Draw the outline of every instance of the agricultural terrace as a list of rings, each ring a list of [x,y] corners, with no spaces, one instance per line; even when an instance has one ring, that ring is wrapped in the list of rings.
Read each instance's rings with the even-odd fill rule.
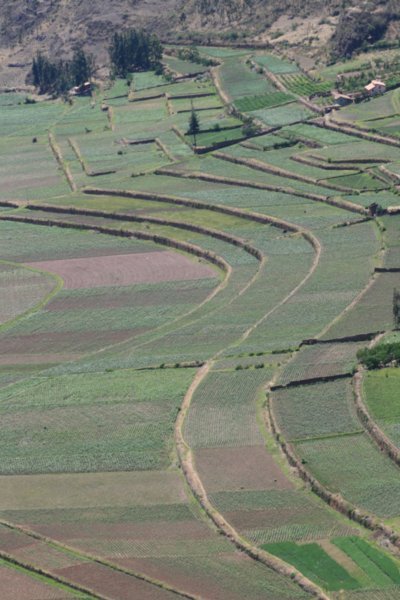
[[[396,112],[396,91],[356,107],[360,115],[351,123],[350,107],[329,120],[320,111],[331,82],[329,74],[304,74],[293,62],[257,49],[199,48],[200,56],[219,63],[207,67],[169,55],[163,57],[171,77],[145,72],[106,84],[90,97],[26,103],[20,94],[0,95],[0,512],[1,588],[10,600],[207,598],[211,600],[262,600],[394,598],[400,595],[398,462],[376,435],[377,430],[398,447],[397,368],[365,372],[358,364],[357,353],[375,340],[398,338],[393,317],[393,288],[400,288],[398,193],[396,184],[400,147],[387,133],[358,135],[372,105],[386,120]],[[193,109],[201,126],[196,138],[187,129]]]

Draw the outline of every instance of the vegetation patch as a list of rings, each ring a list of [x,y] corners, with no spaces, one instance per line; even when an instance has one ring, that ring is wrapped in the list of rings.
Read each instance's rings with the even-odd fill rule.
[[[365,573],[371,580],[372,586],[389,587],[395,584],[400,585],[400,567],[398,562],[385,553],[361,538],[355,536],[346,538],[335,538],[331,541],[334,544],[349,556]]]
[[[327,590],[356,589],[361,585],[346,570],[333,559],[316,543],[299,545],[291,542],[283,542],[275,544],[264,544],[263,548],[288,562],[297,568],[305,575]]]

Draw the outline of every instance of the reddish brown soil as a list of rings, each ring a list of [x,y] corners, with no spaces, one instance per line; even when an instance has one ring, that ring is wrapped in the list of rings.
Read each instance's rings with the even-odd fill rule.
[[[196,468],[207,492],[248,489],[252,490],[271,489],[291,489],[293,486],[281,471],[263,446],[248,446],[250,447],[218,448],[204,448],[196,451],[195,456]]]
[[[10,567],[0,567],[0,594],[1,600],[71,600],[73,597],[54,586],[45,584],[33,578],[28,575],[17,571]]]
[[[65,288],[70,289],[88,288],[108,286],[125,286],[140,283],[153,283],[165,281],[184,280],[207,278],[215,276],[215,272],[211,267],[192,260],[178,253],[166,251],[164,252],[134,253],[116,256],[90,257],[27,263],[28,265],[57,274],[64,280]]]
[[[161,589],[151,584],[126,574],[115,571],[99,564],[85,564],[57,570],[58,573],[72,582],[84,586],[93,591],[108,595],[116,600],[176,600],[176,595]]]
[[[25,548],[29,546],[34,546],[36,542],[32,538],[28,538],[24,535],[6,528],[0,528],[0,546],[1,550],[11,553],[15,550],[21,548]]]
[[[0,364],[9,364],[9,358],[13,355],[31,355],[38,356],[43,352],[44,362],[57,361],[57,353],[75,353],[98,348],[110,344],[119,342],[144,332],[147,328],[139,328],[130,330],[103,331],[95,332],[94,331],[53,333],[49,332],[43,333],[32,334],[24,336],[5,336],[0,339]],[[53,354],[48,354],[51,347]]]
[[[240,511],[224,512],[224,516],[229,523],[238,530],[261,529],[283,525],[287,522],[291,522],[290,516],[295,513],[295,509],[280,510],[274,509],[267,510],[246,510]]]

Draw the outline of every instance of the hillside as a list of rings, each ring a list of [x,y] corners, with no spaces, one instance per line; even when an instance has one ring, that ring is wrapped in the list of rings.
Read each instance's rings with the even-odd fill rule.
[[[273,46],[290,54],[326,58],[333,48],[338,57],[357,49],[365,40],[372,42],[383,37],[396,38],[398,32],[397,28],[398,0],[382,1],[378,0],[362,3],[351,0],[344,5],[340,0],[308,0],[302,3],[295,0],[212,0],[115,0],[111,3],[100,0],[92,0],[82,3],[76,0],[16,0],[12,3],[0,0],[0,88],[23,84],[33,54],[38,48],[59,57],[68,55],[73,47],[82,44],[95,54],[100,65],[107,60],[106,47],[112,31],[125,27],[143,27],[157,32],[164,41],[173,42],[220,43],[255,43]]]
[[[174,80],[154,71],[138,71],[98,87],[93,95],[31,102],[22,91],[0,95],[0,599],[7,600],[390,600],[400,599],[400,425],[399,394],[400,372],[400,257],[400,68],[393,51],[366,54],[374,65],[392,65],[387,93],[342,107],[333,106],[329,91],[341,70],[362,68],[365,57],[324,68],[315,79],[302,72],[297,63],[268,50],[202,46],[201,57],[219,58],[215,67],[166,53],[163,60],[170,71],[183,75]],[[200,125],[196,135],[187,128],[194,110]]]

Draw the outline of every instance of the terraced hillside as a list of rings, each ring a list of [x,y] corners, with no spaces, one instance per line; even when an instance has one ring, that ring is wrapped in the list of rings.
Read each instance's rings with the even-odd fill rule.
[[[299,91],[282,92],[267,72],[288,73],[293,66],[275,56],[257,53],[253,56],[268,72],[256,70],[246,51],[218,50],[221,66],[194,78],[191,64],[172,65],[187,77],[172,83],[153,73],[135,73],[131,87],[122,80],[88,98],[27,104],[18,96],[10,96],[0,110],[0,267],[0,559],[0,582],[5,600],[91,598],[107,600],[191,598],[242,600],[397,598],[400,594],[398,461],[373,427],[398,445],[395,371],[366,373],[357,364],[357,351],[387,335],[396,337],[392,313],[393,288],[399,288],[399,221],[392,207],[400,205],[397,188],[385,170],[400,162],[400,142],[359,135],[351,128],[331,126]],[[202,126],[195,144],[186,129],[193,105]],[[385,379],[385,409],[378,402],[379,379]],[[243,120],[251,117],[258,129],[243,128]]]

